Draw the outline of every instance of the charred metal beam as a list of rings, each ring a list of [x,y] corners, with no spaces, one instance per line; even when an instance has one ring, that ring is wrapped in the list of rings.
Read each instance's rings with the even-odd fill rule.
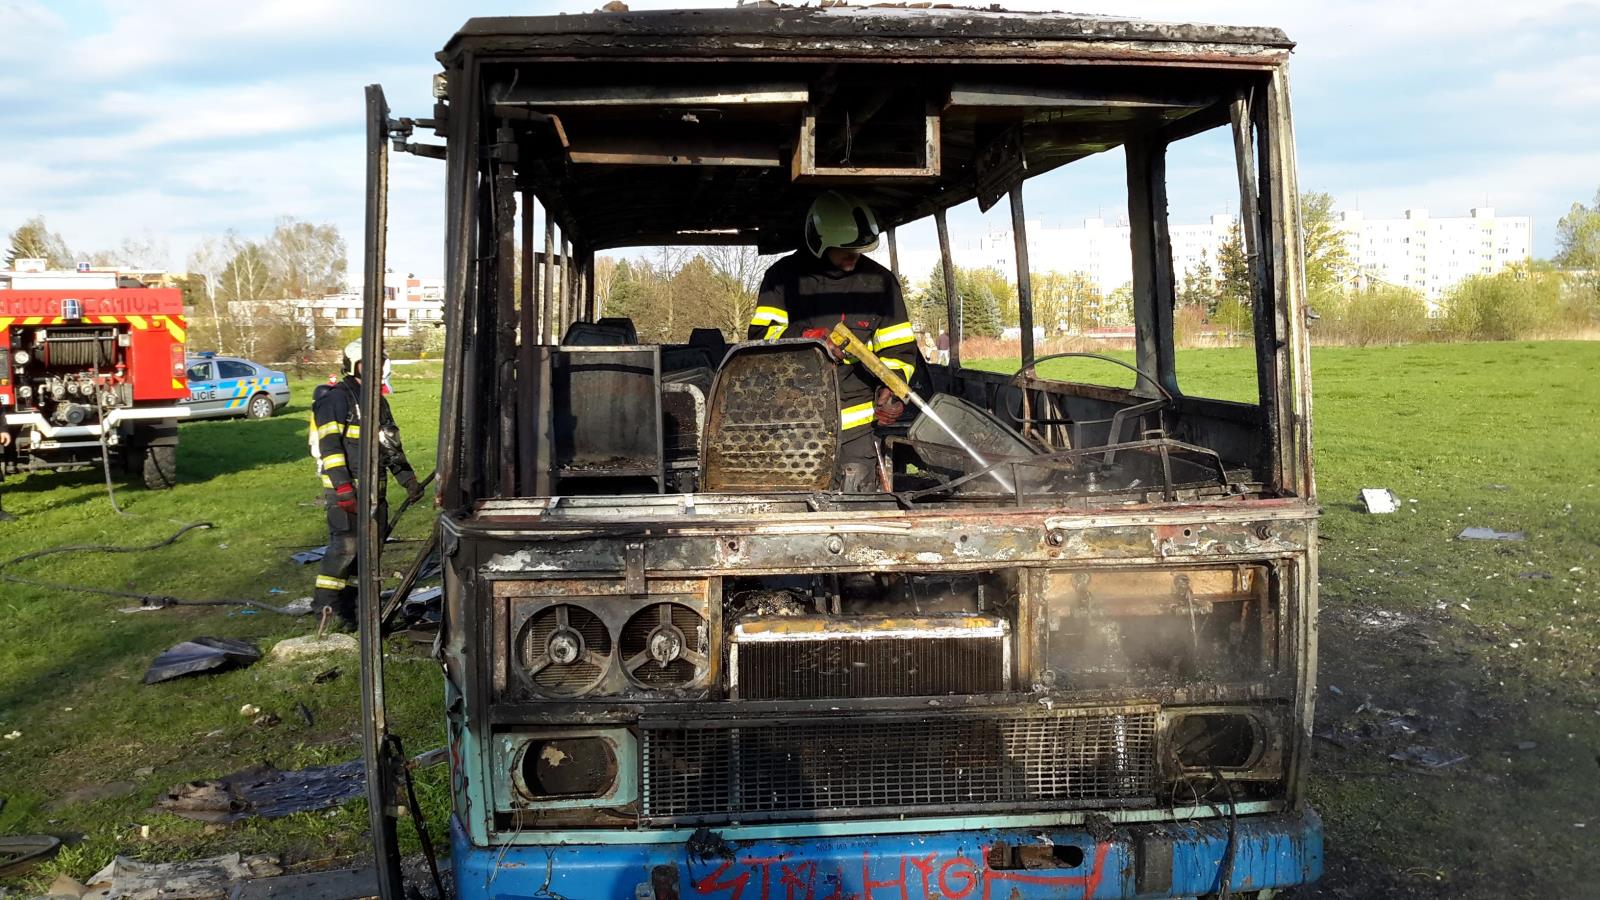
[[[546,84],[504,87],[495,91],[494,103],[499,106],[538,108],[553,107],[655,107],[686,106],[690,107],[779,105],[800,106],[809,101],[809,87],[801,81],[762,84],[696,85],[555,86]]]
[[[564,231],[561,237],[560,255],[558,264],[559,290],[558,302],[560,310],[558,320],[559,332],[558,341],[565,336],[567,330],[574,320],[572,256],[572,242]]]
[[[575,164],[667,166],[712,166],[781,168],[789,163],[782,148],[775,144],[737,143],[709,140],[673,139],[665,142],[646,138],[587,138],[579,137],[568,149],[568,159]]]
[[[530,189],[521,192],[519,325],[516,384],[518,485],[525,494],[534,485],[535,459],[535,420],[541,408],[538,404],[540,373],[536,371],[534,347],[537,341],[539,318],[536,308],[534,230],[535,196]]]
[[[358,578],[363,754],[369,815],[379,895],[384,900],[401,897],[403,887],[396,827],[398,791],[387,750],[388,736],[384,691],[381,623],[382,554],[386,517],[384,496],[387,479],[380,463],[375,414],[382,402],[383,317],[387,222],[388,167],[388,109],[381,86],[366,87],[367,129],[363,310],[361,407],[369,412],[370,435],[362,442],[358,471]]]
[[[462,478],[463,455],[469,452],[466,444],[464,388],[470,378],[464,360],[476,303],[474,280],[476,193],[472,188],[477,178],[479,118],[471,114],[448,117],[447,194],[448,198],[445,246],[447,263],[445,317],[446,346],[442,379],[437,451],[439,502],[444,509],[461,509],[468,504],[471,498]],[[463,68],[449,79],[450,105],[457,109],[472,109],[478,67],[470,56],[463,60]]]
[[[952,257],[945,208],[940,208],[934,214],[941,257],[942,274],[944,281],[944,292],[947,308],[947,334],[949,349],[949,366],[952,372],[960,369],[960,350],[962,319],[961,301],[956,284],[955,268]]]
[[[513,162],[501,162],[496,165],[493,185],[495,244],[494,272],[495,278],[497,389],[498,434],[493,458],[499,461],[496,477],[496,493],[503,495],[514,494],[516,484],[518,415],[515,366],[517,358],[517,324],[516,250],[518,239],[516,225],[517,189]],[[503,143],[512,142],[511,128],[498,129],[497,137]]]
[[[1173,319],[1175,296],[1170,238],[1168,229],[1165,161],[1166,145],[1163,141],[1140,139],[1126,145],[1131,253],[1133,264],[1133,297],[1138,367],[1154,374],[1161,386],[1175,396],[1179,393],[1174,370]],[[1151,389],[1141,379],[1134,392],[1146,397]]]
[[[1057,109],[1117,107],[1130,108],[1181,108],[1196,109],[1216,102],[1216,96],[1183,96],[1168,93],[1156,94],[1123,90],[1117,91],[1080,87],[963,83],[956,83],[951,89],[947,110],[996,108]]]
[[[1021,181],[1009,190],[1009,202],[1012,218],[1016,259],[1022,366],[1031,365],[1035,355],[1031,282],[1025,216]]]
[[[558,342],[560,338],[556,296],[555,265],[555,224],[547,206],[545,209],[545,231],[543,269],[543,314],[541,318],[541,344],[551,344]]]
[[[585,314],[585,320],[592,322],[597,321],[599,317],[599,311],[596,304],[595,265],[595,252],[587,249],[582,256],[583,290]]]

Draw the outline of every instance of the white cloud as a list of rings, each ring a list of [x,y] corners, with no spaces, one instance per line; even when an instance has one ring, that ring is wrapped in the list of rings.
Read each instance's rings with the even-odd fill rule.
[[[271,0],[249,4],[219,4],[209,0],[104,0],[105,29],[82,37],[63,56],[63,75],[91,81],[126,76],[197,59],[223,59],[238,48],[305,43],[313,36],[339,34],[384,21],[383,5],[342,0]]]
[[[230,228],[260,234],[283,214],[339,224],[355,254],[361,242],[361,84],[385,82],[397,114],[425,113],[432,55],[466,18],[446,5],[355,0],[272,0],[241,6],[194,0],[101,0],[101,16],[73,15],[34,0],[0,0],[0,102],[25,129],[7,124],[0,161],[0,229],[41,212],[78,247],[110,246],[146,228],[169,237],[180,263],[194,237]],[[1423,0],[1419,3],[1148,0],[1079,0],[1071,5],[1086,13],[1280,26],[1299,43],[1294,62],[1302,184],[1374,210],[1426,205],[1446,214],[1489,199],[1504,213],[1534,214],[1541,245],[1571,201],[1591,196],[1600,166],[1591,152],[1600,128],[1600,60],[1591,49],[1600,31],[1600,7],[1590,3]],[[397,156],[392,169],[391,257],[396,266],[434,274],[442,268],[443,164]],[[1068,224],[1094,213],[1121,215],[1120,152],[1051,175],[1030,194],[1029,212]],[[1231,160],[1198,153],[1173,162],[1173,215],[1188,221],[1231,207]],[[908,230],[902,248],[903,268],[919,279],[931,264],[932,227]],[[534,3],[486,0],[483,14],[589,11],[599,0]],[[635,0],[633,8],[729,5],[723,0]],[[974,216],[960,211],[951,217],[957,238],[982,226]],[[1011,9],[1049,9],[1060,0],[1009,1]]]
[[[324,78],[302,77],[284,80],[237,85],[214,85],[188,89],[169,88],[147,93],[119,90],[104,93],[95,106],[110,120],[137,123],[134,127],[106,144],[109,155],[204,141],[239,141],[268,136],[314,132],[330,127],[348,127],[361,119],[359,83],[331,84]]]

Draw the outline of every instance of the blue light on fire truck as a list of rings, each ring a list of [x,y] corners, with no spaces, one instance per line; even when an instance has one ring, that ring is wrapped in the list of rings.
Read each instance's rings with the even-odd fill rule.
[[[73,320],[82,318],[82,310],[80,300],[72,298],[64,298],[62,301],[62,311],[61,316],[65,319]]]

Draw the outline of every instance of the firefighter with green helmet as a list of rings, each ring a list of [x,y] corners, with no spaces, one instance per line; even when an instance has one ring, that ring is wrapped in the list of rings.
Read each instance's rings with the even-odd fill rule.
[[[826,335],[841,322],[908,382],[917,360],[915,337],[898,280],[887,268],[864,255],[878,246],[880,229],[872,209],[859,199],[839,191],[827,191],[814,200],[804,222],[805,248],[777,261],[764,275],[748,334],[750,340],[802,337],[819,338],[833,351]],[[904,404],[862,367],[846,357],[835,356],[839,365],[840,439],[836,485],[845,492],[859,493],[875,491],[876,448],[873,425],[891,425],[904,413]]]
[[[317,462],[327,508],[328,544],[315,585],[316,608],[331,607],[342,625],[352,630],[356,628],[357,579],[355,574],[358,544],[355,529],[357,506],[355,466],[361,457],[363,418],[361,407],[361,380],[364,375],[360,340],[349,343],[343,351],[341,380],[316,396],[312,411],[311,452]],[[398,429],[386,398],[381,397],[376,431],[380,446],[380,464],[406,489],[408,499],[414,502],[423,496],[423,488],[404,453]]]

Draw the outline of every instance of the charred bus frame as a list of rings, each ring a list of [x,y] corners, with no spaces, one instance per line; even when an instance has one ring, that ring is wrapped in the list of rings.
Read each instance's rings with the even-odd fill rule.
[[[472,20],[445,46],[430,119],[391,120],[380,91],[371,91],[368,284],[382,271],[383,144],[447,160],[447,338],[439,437],[439,533],[446,579],[442,657],[451,748],[456,887],[463,897],[546,895],[646,897],[905,893],[1154,896],[1269,890],[1318,876],[1321,826],[1303,797],[1315,671],[1317,509],[1311,468],[1309,364],[1287,67],[1291,43],[1278,31],[980,11],[832,8],[633,13]],[[1024,368],[1010,377],[960,367],[961,304],[950,302],[951,365],[927,367],[928,384],[1015,428],[1028,452],[1003,462],[1028,489],[998,497],[970,472],[927,484],[903,464],[893,495],[717,490],[694,465],[668,473],[663,355],[690,348],[561,341],[596,319],[595,253],[619,247],[735,243],[792,250],[809,197],[834,184],[865,194],[889,228],[933,216],[947,285],[956,283],[945,210],[975,198],[986,208],[1008,197],[1016,238]],[[1055,381],[1037,375],[1022,192],[1027,178],[1120,146],[1126,154],[1138,376],[1131,391]],[[1231,130],[1252,293],[1259,404],[1185,396],[1174,368],[1175,277],[1166,214],[1166,147],[1211,128]],[[383,771],[376,539],[363,557],[370,767]],[[394,792],[373,778],[375,835],[393,835]],[[736,347],[701,401],[713,407],[734,359],[793,347]],[[904,437],[895,448],[937,471],[938,448]],[[586,441],[605,446],[611,470],[580,458]],[[382,340],[368,296],[368,359]],[[445,138],[444,147],[411,141],[418,126]],[[363,498],[364,523],[380,521],[376,498]]]

